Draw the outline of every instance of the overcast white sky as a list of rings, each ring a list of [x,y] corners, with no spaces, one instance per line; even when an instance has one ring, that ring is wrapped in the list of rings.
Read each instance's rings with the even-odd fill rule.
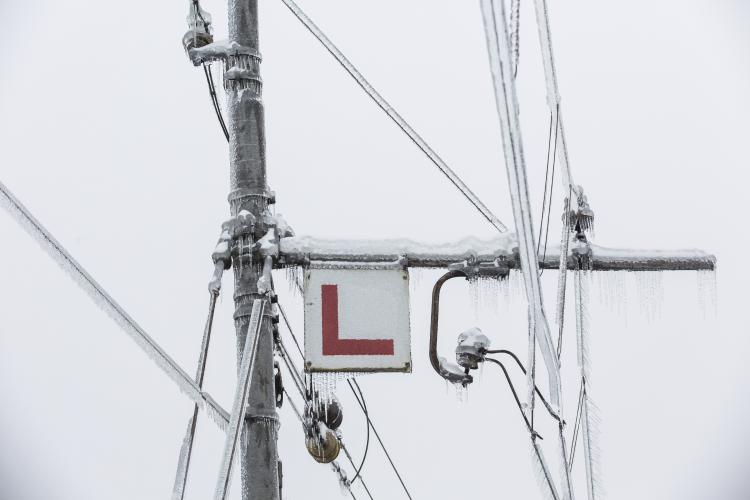
[[[750,349],[747,321],[747,148],[750,76],[750,6],[741,0],[639,0],[612,2],[549,1],[572,167],[597,213],[597,244],[652,248],[702,247],[718,256],[718,316],[704,319],[694,272],[664,276],[658,319],[645,321],[653,291],[628,275],[611,279],[627,286],[623,312],[607,306],[607,284],[592,289],[592,391],[601,413],[602,480],[610,499],[746,499],[750,494],[746,471],[750,388],[746,359]],[[201,70],[191,67],[181,48],[188,2],[2,1],[3,66],[0,75],[0,178],[181,365],[193,373],[204,320],[211,251],[227,212],[228,167],[225,142],[211,109]],[[191,405],[4,212],[0,228],[0,499],[164,499],[170,494],[178,450]],[[279,1],[260,2],[270,184],[277,193],[278,207],[298,233],[340,237],[407,237],[433,241],[492,236],[493,230],[350,80]],[[303,1],[299,3],[505,223],[512,220],[478,3],[441,0]],[[524,428],[500,374],[488,366],[464,403],[431,371],[427,357],[428,297],[438,271],[412,276],[413,375],[372,375],[360,380],[374,419],[416,499],[540,498]],[[541,204],[548,120],[532,2],[523,2],[519,93],[526,155],[535,208]],[[466,283],[446,285],[442,322],[446,355],[459,331],[478,323],[496,345],[523,352],[525,309],[521,295],[505,306],[474,308]],[[284,406],[280,441],[286,499],[341,498],[333,473],[307,456],[296,417]],[[227,409],[234,389],[235,361],[229,294],[221,301],[205,384]],[[204,418],[199,425],[188,497],[206,499],[213,489],[224,436]],[[380,452],[372,446],[363,474],[377,500],[404,497]],[[353,399],[341,391],[346,413],[343,433],[356,458],[364,446],[364,423]],[[567,418],[572,421],[575,406],[574,351],[567,349],[564,360]],[[299,333],[302,329],[301,299],[288,291],[280,275],[279,293]],[[226,5],[204,0],[220,39],[225,33]],[[545,274],[547,303],[552,303],[555,272]],[[558,190],[553,213],[561,211]]]

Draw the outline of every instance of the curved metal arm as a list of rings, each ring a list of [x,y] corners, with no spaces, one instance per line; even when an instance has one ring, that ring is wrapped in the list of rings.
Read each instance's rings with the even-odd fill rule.
[[[463,271],[457,270],[452,270],[447,273],[437,280],[433,288],[430,329],[429,356],[431,364],[434,369],[440,376],[453,383],[460,383],[464,385],[472,382],[473,378],[469,375],[461,372],[459,367],[455,366],[452,371],[446,361],[444,364],[438,356],[437,351],[440,291],[444,283],[450,279],[460,277],[467,277]]]

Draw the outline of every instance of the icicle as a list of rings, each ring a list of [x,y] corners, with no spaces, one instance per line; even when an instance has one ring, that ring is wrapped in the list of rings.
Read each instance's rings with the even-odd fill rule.
[[[598,449],[595,443],[595,430],[594,409],[589,396],[589,376],[588,313],[587,309],[588,299],[588,271],[575,270],[576,305],[576,322],[578,353],[578,362],[583,390],[581,435],[584,452],[588,496],[588,500],[595,500],[599,494],[599,472]]]
[[[718,307],[717,300],[716,271],[706,270],[701,270],[696,273],[698,292],[699,307],[704,318],[712,318],[716,316]]]
[[[637,290],[638,290],[640,309],[640,313],[645,317],[648,322],[652,322],[660,316],[663,302],[664,294],[662,275],[660,271],[647,272],[635,272]]]
[[[542,450],[536,439],[532,438],[532,445],[533,469],[541,490],[545,498],[549,500],[561,500],[556,488]]]

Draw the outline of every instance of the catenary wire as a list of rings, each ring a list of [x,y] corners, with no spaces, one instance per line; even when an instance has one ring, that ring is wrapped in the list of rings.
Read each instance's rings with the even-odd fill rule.
[[[469,188],[459,177],[426,142],[374,88],[356,68],[319,28],[300,8],[293,0],[281,0],[297,18],[327,50],[373,100],[391,119],[428,157],[449,180],[486,219],[500,232],[506,232],[507,228]]]

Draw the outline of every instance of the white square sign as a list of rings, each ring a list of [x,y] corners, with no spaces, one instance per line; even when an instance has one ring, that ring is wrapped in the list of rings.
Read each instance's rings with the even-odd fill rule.
[[[352,371],[367,372],[394,371],[411,372],[408,271],[398,269],[313,269],[305,270],[304,283],[304,311],[306,371],[311,372],[338,371]]]

